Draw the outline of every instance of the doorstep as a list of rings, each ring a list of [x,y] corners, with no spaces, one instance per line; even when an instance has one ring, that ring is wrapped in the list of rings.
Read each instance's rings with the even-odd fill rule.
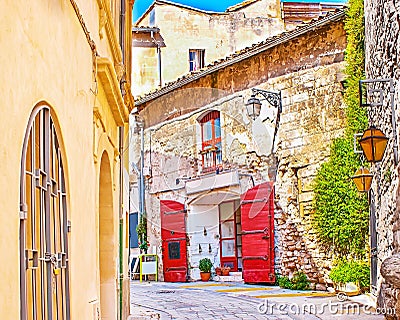
[[[243,281],[242,272],[230,272],[228,276],[221,276],[215,275],[212,279],[214,280],[212,281],[225,282],[236,282],[243,283]]]

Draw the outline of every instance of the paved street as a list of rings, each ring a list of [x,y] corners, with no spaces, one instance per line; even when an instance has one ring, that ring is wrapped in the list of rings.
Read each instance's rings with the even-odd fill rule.
[[[344,302],[340,302],[335,295],[326,292],[304,291],[292,291],[270,286],[250,285],[239,283],[197,282],[183,283],[147,282],[131,281],[131,319],[147,319],[158,318],[157,313],[163,319],[224,319],[283,319],[308,320],[321,319],[325,320],[338,319],[350,319],[381,320],[385,318],[380,315],[375,315],[373,310],[355,301],[356,297]]]

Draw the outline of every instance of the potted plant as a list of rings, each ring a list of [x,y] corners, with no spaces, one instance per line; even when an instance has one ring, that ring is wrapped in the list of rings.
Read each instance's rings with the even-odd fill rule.
[[[341,259],[336,262],[329,275],[330,279],[334,282],[336,293],[343,293],[348,296],[355,295],[359,294],[364,289],[369,287],[370,271],[368,263],[363,261],[353,260]]]
[[[210,279],[211,273],[212,263],[210,259],[208,258],[204,258],[199,261],[199,265],[201,280],[203,281],[207,281]]]
[[[221,272],[222,276],[229,276],[229,273],[231,269],[229,266],[223,265],[225,266],[221,267]]]

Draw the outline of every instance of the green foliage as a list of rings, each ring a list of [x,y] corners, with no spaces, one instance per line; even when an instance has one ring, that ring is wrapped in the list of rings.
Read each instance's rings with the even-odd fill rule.
[[[346,256],[350,254],[361,257],[363,254],[368,236],[369,215],[367,198],[358,192],[354,183],[350,178],[358,168],[360,164],[358,157],[353,151],[352,143],[348,139],[340,138],[334,141],[331,147],[331,155],[329,160],[322,165],[316,176],[314,190],[315,194],[314,199],[314,209],[313,224],[315,229],[322,244],[333,249],[336,254],[342,255]]]
[[[310,286],[310,283],[305,273],[300,271],[297,271],[293,276],[291,280],[293,286],[292,287],[293,290],[308,290]]]
[[[139,248],[144,251],[147,252],[148,247],[147,240],[147,220],[144,214],[140,218],[140,220],[136,228],[137,233],[138,237],[139,244]]]
[[[308,290],[310,287],[310,283],[305,273],[301,271],[297,271],[297,273],[296,271],[291,279],[290,280],[287,276],[283,276],[277,275],[276,279],[276,283],[277,283],[279,287],[287,289],[298,290]]]
[[[344,96],[344,100],[347,106],[346,112],[347,120],[347,127],[346,134],[351,139],[353,138],[353,134],[364,131],[368,124],[368,120],[366,114],[366,109],[359,105],[359,80],[365,77],[364,67],[365,65],[364,38],[365,40],[364,29],[364,15],[363,0],[350,0],[344,27],[347,37],[347,44],[345,57],[346,67],[345,72],[347,76],[346,83],[346,88]]]
[[[204,258],[199,261],[199,268],[201,272],[210,272],[213,265],[212,264],[211,260],[208,258]]]
[[[345,27],[348,42],[345,55],[347,79],[344,100],[347,106],[346,111],[346,132],[345,137],[334,140],[331,146],[331,152],[330,159],[320,167],[314,182],[314,188],[315,194],[313,206],[314,213],[313,218],[313,224],[320,242],[324,245],[331,248],[337,255],[363,257],[368,239],[368,229],[369,213],[366,195],[359,194],[351,178],[362,163],[358,156],[353,152],[353,134],[361,132],[368,126],[368,120],[366,114],[366,110],[359,105],[359,90],[358,84],[359,80],[364,78],[364,19],[363,0],[350,0],[345,23]]]
[[[146,252],[148,248],[148,244],[147,241],[143,241],[145,242],[140,242],[139,245],[139,249],[141,249],[141,250]]]
[[[363,261],[340,259],[342,260],[337,261],[334,267],[331,271],[329,275],[330,278],[333,282],[343,284],[349,282],[353,282],[358,284],[362,288],[369,287],[370,283],[370,269],[368,263]]]
[[[277,275],[276,278],[276,283],[279,287],[287,289],[292,289],[293,286],[289,278],[286,276]]]

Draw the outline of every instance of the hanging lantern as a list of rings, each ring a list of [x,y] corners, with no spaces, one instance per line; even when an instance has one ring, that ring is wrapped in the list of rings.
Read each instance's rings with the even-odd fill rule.
[[[362,137],[359,141],[360,145],[368,162],[373,162],[373,163],[381,161],[383,157],[386,147],[388,139],[381,130],[374,127],[370,127],[364,132]]]
[[[248,100],[246,104],[247,112],[250,118],[251,118],[254,120],[260,115],[261,107],[261,103],[259,99],[254,96],[256,95],[251,95],[250,99]]]
[[[355,174],[352,178],[359,192],[368,192],[370,189],[372,181],[373,176],[367,168],[361,167],[361,168],[357,170]]]

